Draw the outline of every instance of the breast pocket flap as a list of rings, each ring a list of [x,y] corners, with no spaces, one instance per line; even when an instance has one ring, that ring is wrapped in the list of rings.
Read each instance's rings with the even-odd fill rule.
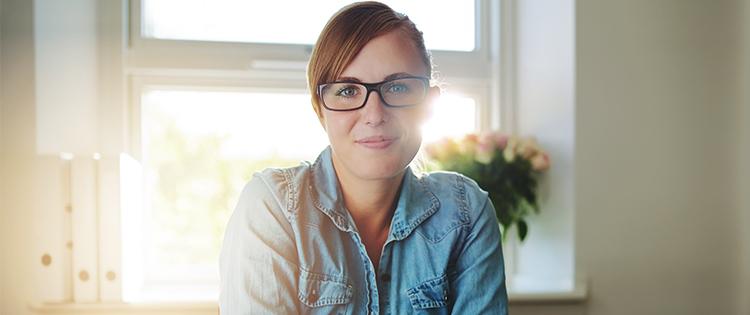
[[[299,280],[299,300],[309,307],[316,307],[339,304],[347,304],[351,301],[353,288],[345,280],[338,277],[315,273],[301,270]]]
[[[418,309],[438,308],[447,306],[448,296],[448,282],[446,276],[442,274],[442,276],[425,281],[406,290],[413,308]]]

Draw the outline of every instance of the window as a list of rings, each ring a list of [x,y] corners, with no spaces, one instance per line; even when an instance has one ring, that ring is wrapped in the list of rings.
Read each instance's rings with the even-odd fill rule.
[[[270,166],[292,166],[303,160],[313,160],[328,141],[311,107],[305,84],[305,66],[312,42],[328,17],[349,1],[277,1],[269,3],[234,1],[191,1],[142,0],[132,2],[131,41],[127,66],[131,84],[132,152],[142,166],[144,206],[139,214],[142,234],[135,254],[124,258],[124,269],[137,274],[123,275],[130,280],[123,292],[126,301],[216,300],[218,292],[218,257],[225,225],[236,203],[240,190],[254,172]],[[425,142],[487,128],[491,123],[490,114],[499,112],[492,97],[487,34],[489,26],[482,12],[488,5],[485,1],[436,3],[424,1],[394,2],[394,9],[407,12],[424,32],[445,89],[430,121],[424,126]],[[252,30],[273,28],[282,30],[291,26],[295,30],[309,30],[313,33],[285,31],[271,32]],[[444,16],[463,16],[461,23],[444,23]],[[289,6],[304,6],[293,11],[308,13],[299,17],[290,17]],[[256,13],[283,12],[284,17]],[[272,117],[283,117],[283,124]],[[289,26],[289,19],[298,21]]]

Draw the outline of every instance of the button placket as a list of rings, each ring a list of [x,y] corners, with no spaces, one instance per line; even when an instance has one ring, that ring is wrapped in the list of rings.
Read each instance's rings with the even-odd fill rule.
[[[363,243],[358,233],[354,232],[353,231],[352,236],[356,241],[365,271],[367,279],[367,286],[369,290],[367,303],[368,307],[368,313],[373,314],[379,314],[379,294],[377,286],[377,276],[374,269],[375,267],[370,260]]]

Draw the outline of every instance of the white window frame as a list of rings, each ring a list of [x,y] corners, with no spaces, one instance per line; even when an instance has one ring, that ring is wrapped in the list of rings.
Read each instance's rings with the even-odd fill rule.
[[[204,41],[190,40],[176,40],[148,38],[141,36],[141,29],[143,24],[141,0],[130,0],[129,44],[131,49],[128,66],[132,68],[153,68],[226,70],[245,71],[252,70],[267,61],[281,61],[292,67],[299,66],[302,71],[312,50],[312,45]],[[468,52],[448,51],[438,50],[432,51],[434,59],[439,67],[439,71],[451,75],[451,79],[490,78],[492,70],[486,66],[492,60],[491,21],[497,2],[488,0],[474,0],[476,8],[475,25],[475,50]],[[164,58],[167,51],[180,51],[180,58]],[[220,60],[221,64],[217,66],[216,60]]]

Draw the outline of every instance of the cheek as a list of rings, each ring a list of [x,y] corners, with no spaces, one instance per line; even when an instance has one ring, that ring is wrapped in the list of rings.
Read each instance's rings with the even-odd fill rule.
[[[405,130],[409,133],[410,138],[413,138],[416,142],[422,139],[421,129],[428,117],[428,114],[424,107],[410,112],[401,119],[400,124],[401,128]]]
[[[337,142],[344,139],[348,138],[351,130],[355,122],[351,114],[344,112],[339,113],[335,112],[327,112],[323,117],[323,125],[331,143]]]

